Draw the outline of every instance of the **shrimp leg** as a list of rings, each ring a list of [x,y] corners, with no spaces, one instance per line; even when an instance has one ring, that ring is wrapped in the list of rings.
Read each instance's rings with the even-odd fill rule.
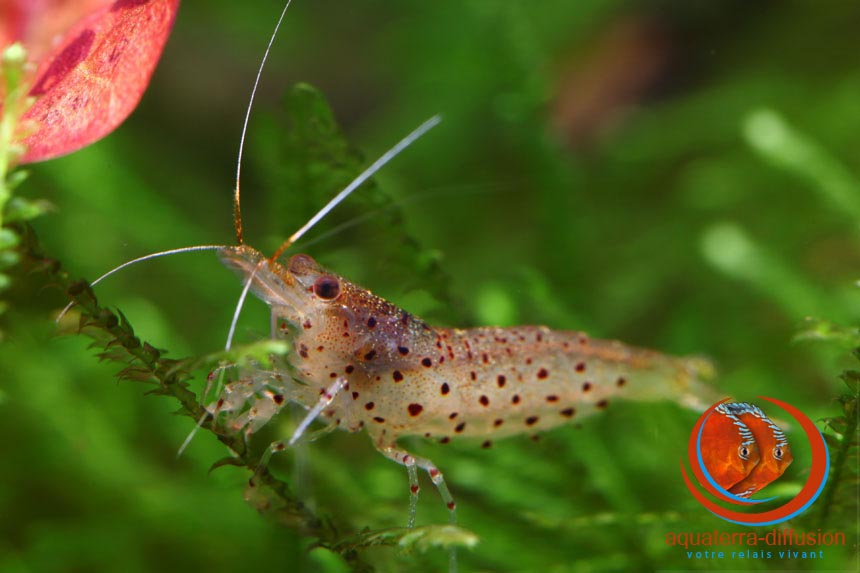
[[[442,473],[438,469],[429,459],[418,457],[404,450],[398,448],[395,443],[385,445],[375,442],[376,448],[382,455],[406,467],[409,476],[410,488],[410,504],[408,522],[408,528],[414,527],[419,487],[416,468],[421,468],[427,472],[449,510],[449,522],[456,525],[455,502],[448,489]]]
[[[419,487],[416,468],[421,468],[427,472],[449,510],[449,521],[453,526],[457,523],[454,499],[448,489],[442,473],[438,469],[429,459],[418,457],[397,447],[395,441],[384,446],[381,441],[374,440],[375,447],[384,456],[406,467],[408,473],[410,485],[410,498],[409,513],[407,526],[410,530],[415,524]],[[457,556],[456,549],[452,546],[449,550],[449,573],[457,573]]]
[[[273,442],[267,449],[261,459],[258,467],[258,471],[267,466],[272,456],[276,453],[285,450],[287,446],[293,446],[302,436],[307,428],[322,412],[348,384],[347,378],[339,377],[322,393],[316,405],[309,410],[307,414],[297,427],[288,443],[281,441]]]

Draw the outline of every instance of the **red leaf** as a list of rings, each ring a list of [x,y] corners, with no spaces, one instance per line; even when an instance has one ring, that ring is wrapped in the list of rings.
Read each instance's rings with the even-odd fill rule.
[[[62,39],[64,34],[82,18],[98,9],[112,4],[114,0],[0,0],[0,46],[6,46],[17,41],[25,45],[31,62],[41,62]]]
[[[21,163],[40,161],[75,151],[105,136],[118,126],[135,108],[147,86],[171,30],[180,0],[118,0],[108,4],[103,1],[89,0],[83,4],[102,4],[75,24],[38,64],[30,94],[38,98],[23,117],[29,134],[22,142],[28,148]],[[19,18],[8,18],[9,27],[18,26],[18,30],[0,32],[0,40],[4,34],[26,41],[28,35],[21,27],[23,9],[19,9]],[[35,50],[41,50],[44,45],[36,41]],[[41,4],[58,3],[44,0],[36,0]],[[48,19],[39,19],[39,24],[52,22]],[[35,34],[43,40],[45,35]]]

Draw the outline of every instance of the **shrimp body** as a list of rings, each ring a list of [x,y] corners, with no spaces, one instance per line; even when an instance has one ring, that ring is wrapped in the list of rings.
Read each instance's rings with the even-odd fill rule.
[[[457,436],[487,439],[546,430],[607,408],[615,398],[634,400],[673,400],[688,406],[700,406],[697,396],[709,393],[696,378],[699,363],[625,345],[619,342],[595,340],[580,332],[554,331],[542,326],[459,329],[433,328],[422,320],[341,277],[328,272],[306,255],[294,255],[286,265],[268,262],[256,251],[244,245],[220,250],[222,261],[245,277],[255,272],[251,290],[271,306],[279,331],[291,340],[294,350],[287,359],[296,382],[289,391],[289,399],[310,408],[333,381],[343,378],[346,390],[333,399],[320,414],[337,426],[354,432],[366,428],[378,448],[392,447],[400,436],[419,435],[446,443]]]

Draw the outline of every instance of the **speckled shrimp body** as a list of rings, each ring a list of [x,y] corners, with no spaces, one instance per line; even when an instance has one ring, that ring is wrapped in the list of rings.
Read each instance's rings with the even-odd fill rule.
[[[292,341],[288,360],[294,382],[287,399],[316,410],[333,425],[355,432],[366,428],[379,452],[409,468],[413,500],[410,524],[413,518],[417,488],[416,466],[427,470],[451,510],[454,505],[437,468],[428,460],[417,458],[396,446],[399,436],[418,435],[445,443],[459,437],[478,438],[488,448],[494,438],[546,430],[607,408],[615,398],[634,400],[672,400],[690,407],[705,408],[701,399],[712,393],[697,380],[703,361],[676,358],[610,341],[595,340],[580,332],[555,331],[540,326],[462,329],[434,328],[409,313],[338,276],[327,271],[306,255],[293,255],[286,265],[270,262],[247,245],[219,250],[220,260],[247,280],[253,274],[250,290],[270,306],[279,333]]]

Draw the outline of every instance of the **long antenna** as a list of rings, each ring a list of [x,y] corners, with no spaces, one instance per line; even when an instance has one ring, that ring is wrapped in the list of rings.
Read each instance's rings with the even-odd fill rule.
[[[233,200],[234,205],[234,223],[236,234],[238,244],[243,244],[243,232],[241,212],[240,185],[242,160],[247,130],[252,108],[260,81],[262,73],[276,36],[283,20],[292,0],[287,0],[274,29],[271,35],[256,75],[246,112],[242,129],[237,160],[236,177],[236,181]]]
[[[90,286],[94,286],[113,274],[127,267],[141,262],[160,257],[183,253],[211,250],[218,250],[226,247],[222,245],[198,245],[167,250],[148,254],[123,263],[105,273],[90,283]],[[62,309],[55,322],[59,323],[68,311],[74,306],[75,302],[71,302]]]
[[[306,223],[282,244],[268,260],[275,261],[288,247],[294,243],[361,185],[411,144],[441,122],[441,116],[435,115],[423,123],[387,151],[359,175],[345,188],[333,198]]]

